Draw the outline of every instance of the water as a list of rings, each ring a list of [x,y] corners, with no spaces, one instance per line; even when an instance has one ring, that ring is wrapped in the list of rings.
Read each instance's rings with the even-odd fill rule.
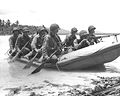
[[[43,84],[45,80],[46,80],[52,83],[59,84],[77,85],[80,84],[82,86],[87,87],[85,86],[90,86],[91,79],[94,79],[98,77],[96,76],[120,76],[119,74],[120,72],[120,67],[119,62],[120,64],[120,58],[118,58],[112,62],[104,64],[104,66],[99,66],[89,69],[85,70],[73,71],[61,71],[49,69],[42,69],[39,73],[32,75],[29,76],[28,74],[29,74],[36,68],[32,67],[29,69],[23,69],[24,65],[24,64],[18,62],[10,63],[7,62],[7,57],[8,57],[6,53],[9,48],[9,45],[8,40],[9,36],[0,36],[0,96],[5,96],[6,93],[7,95],[7,91],[3,90],[6,88],[11,88],[19,86],[21,86],[25,85],[30,86],[34,85]],[[103,39],[106,41],[115,42],[115,40],[112,36],[110,39]],[[62,40],[66,37],[65,36],[61,36]]]

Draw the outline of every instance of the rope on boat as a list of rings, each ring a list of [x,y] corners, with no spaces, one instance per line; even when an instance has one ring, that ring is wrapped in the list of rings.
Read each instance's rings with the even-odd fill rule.
[[[56,66],[59,72],[61,72],[60,68],[58,67],[58,63],[56,63]]]
[[[59,72],[61,72],[60,68],[58,67],[58,63],[56,63],[56,66]],[[59,62],[60,60],[61,55],[58,60]]]

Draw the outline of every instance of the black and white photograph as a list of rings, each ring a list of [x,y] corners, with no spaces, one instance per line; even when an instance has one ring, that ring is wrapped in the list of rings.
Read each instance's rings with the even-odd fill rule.
[[[120,96],[120,4],[119,0],[1,0],[0,5],[0,96]]]

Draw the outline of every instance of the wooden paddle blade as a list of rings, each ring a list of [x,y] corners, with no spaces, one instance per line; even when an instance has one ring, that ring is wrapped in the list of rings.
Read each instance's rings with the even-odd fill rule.
[[[44,69],[44,64],[46,63],[44,63],[42,64],[32,72],[30,73],[33,74],[38,73],[43,67]]]
[[[13,62],[17,59],[19,54],[21,53],[19,51],[11,60],[11,62]]]
[[[8,63],[13,63],[14,61],[15,60],[12,60],[8,61]]]
[[[23,69],[25,69],[30,68],[33,63],[33,62],[38,54],[37,52],[36,54],[30,61]]]
[[[31,67],[32,63],[33,62],[30,62],[26,65],[25,65],[23,69],[27,69]]]

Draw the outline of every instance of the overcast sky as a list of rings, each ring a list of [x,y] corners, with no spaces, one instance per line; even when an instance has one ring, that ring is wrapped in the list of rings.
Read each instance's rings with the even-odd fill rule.
[[[77,27],[79,31],[80,30],[84,29],[87,30],[88,25],[94,25],[97,29],[98,30],[104,32],[116,32],[120,33],[120,0],[0,0],[1,5],[0,6],[0,19],[4,19],[5,20],[10,19],[12,23],[13,22],[16,22],[14,21],[19,20],[20,22],[20,24],[37,25],[39,25],[38,26],[43,24],[48,27],[53,23],[57,23],[62,28],[69,30],[73,27]]]

